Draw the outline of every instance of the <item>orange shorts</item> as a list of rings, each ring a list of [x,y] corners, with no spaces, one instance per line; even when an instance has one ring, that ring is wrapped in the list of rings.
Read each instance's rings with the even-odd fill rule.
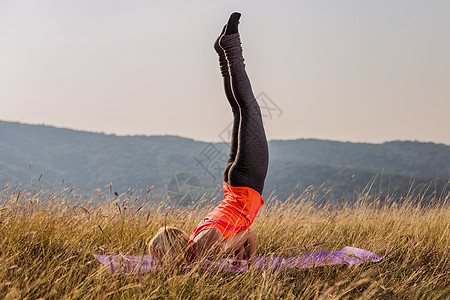
[[[237,233],[250,227],[254,220],[260,208],[264,203],[264,201],[259,193],[255,190],[249,187],[232,187],[225,182],[223,183],[224,199],[219,204],[204,220],[200,222],[194,230],[191,236],[191,241],[197,233],[206,228],[217,228],[223,235],[224,239],[234,236]]]

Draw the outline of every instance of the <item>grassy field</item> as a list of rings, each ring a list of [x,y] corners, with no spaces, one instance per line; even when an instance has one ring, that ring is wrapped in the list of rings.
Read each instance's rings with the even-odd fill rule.
[[[347,266],[343,265],[316,268],[267,271],[252,271],[236,274],[192,271],[184,272],[173,270],[135,275],[111,275],[93,258],[93,253],[110,254],[147,254],[146,240],[164,224],[177,226],[189,232],[212,207],[207,203],[202,207],[174,207],[170,211],[163,205],[151,204],[148,199],[155,198],[151,191],[115,196],[107,187],[92,194],[90,201],[81,203],[80,197],[72,190],[51,190],[27,191],[19,187],[7,186],[0,193],[0,299],[143,299],[163,298],[186,299],[294,299],[448,299],[450,292],[450,194],[436,197],[428,207],[422,207],[420,196],[392,197],[382,205],[376,196],[368,194],[359,195],[357,204],[316,207],[312,204],[317,196],[313,190],[307,190],[297,199],[288,199],[284,204],[274,199],[266,201],[253,225],[258,241],[257,256],[293,256],[304,253],[323,250],[338,250],[346,246],[354,246],[382,255],[392,248],[392,252],[381,262]]]

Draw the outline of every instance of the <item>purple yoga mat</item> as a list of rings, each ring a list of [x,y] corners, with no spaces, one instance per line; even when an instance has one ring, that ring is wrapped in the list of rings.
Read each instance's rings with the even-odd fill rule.
[[[366,262],[380,262],[383,258],[371,252],[361,249],[347,246],[338,251],[322,251],[303,254],[299,256],[286,258],[280,257],[257,257],[255,263],[255,269],[260,269],[309,268],[341,264],[356,264]],[[156,261],[149,255],[103,255],[93,254],[99,262],[106,266],[108,271],[113,274],[130,274],[143,273],[151,271],[157,271],[158,267]],[[225,259],[215,262],[203,259],[200,264],[200,268],[205,271],[243,272],[247,270],[247,266],[239,267],[231,264],[229,259]],[[188,270],[193,267],[187,267]]]

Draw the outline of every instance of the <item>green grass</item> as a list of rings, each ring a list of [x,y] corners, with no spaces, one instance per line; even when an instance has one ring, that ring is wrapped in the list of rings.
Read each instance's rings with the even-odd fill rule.
[[[382,205],[374,195],[361,195],[355,205],[329,205],[318,208],[312,205],[317,195],[309,189],[299,197],[282,203],[275,200],[266,202],[253,225],[258,241],[257,256],[292,256],[313,251],[338,250],[345,246],[354,246],[382,255],[394,248],[383,262],[348,266],[342,265],[309,269],[298,269],[267,271],[253,271],[237,274],[192,271],[184,273],[174,270],[134,275],[111,275],[93,258],[93,253],[112,254],[147,254],[146,239],[151,236],[166,222],[190,232],[212,207],[206,203],[205,207],[172,208],[168,214],[167,208],[145,202],[149,193],[137,194],[130,193],[115,197],[104,190],[94,192],[89,203],[74,205],[79,197],[72,191],[41,190],[34,193],[20,188],[6,186],[0,194],[0,297],[7,299],[133,299],[152,298],[245,299],[445,299],[450,295],[450,218],[449,194],[440,197],[427,207],[421,207],[419,195],[399,199],[391,198]],[[98,198],[104,201],[100,204],[94,204]]]

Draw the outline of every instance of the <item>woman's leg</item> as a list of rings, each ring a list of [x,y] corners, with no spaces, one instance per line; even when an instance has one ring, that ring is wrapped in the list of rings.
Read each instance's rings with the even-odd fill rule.
[[[227,26],[225,25],[221,33],[217,39],[214,44],[214,48],[218,54],[221,73],[223,77],[224,90],[227,98],[231,107],[232,112],[233,116],[232,131],[231,141],[228,160],[227,164],[226,164],[223,176],[223,181],[228,183],[229,181],[228,174],[229,176],[229,170],[233,163],[234,163],[237,152],[239,124],[240,124],[240,110],[238,104],[235,99],[232,91],[231,84],[231,78],[229,72],[228,63],[226,59],[224,50],[219,46],[219,40],[225,33]]]
[[[250,81],[246,73],[240,40],[240,36],[237,32],[237,26],[240,14],[233,14],[230,18],[225,35],[219,38],[219,46],[224,50],[228,66],[228,70],[231,77],[231,90],[240,110],[240,115],[239,128],[237,131],[237,147],[234,161],[228,169],[228,181],[225,181],[232,186],[247,186],[253,188],[261,194],[263,189],[268,166],[268,148],[259,105],[256,100],[252,91]],[[235,132],[233,131],[234,138],[236,139]]]

